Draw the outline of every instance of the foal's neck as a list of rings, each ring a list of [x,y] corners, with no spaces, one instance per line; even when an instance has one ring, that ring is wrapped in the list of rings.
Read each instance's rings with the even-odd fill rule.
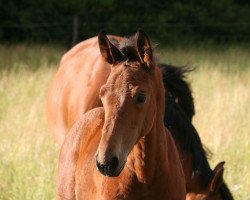
[[[129,169],[133,171],[136,175],[139,182],[146,184],[150,184],[151,181],[158,176],[159,176],[159,172],[162,172],[162,168],[163,168],[167,158],[167,145],[164,126],[161,131],[154,125],[151,130],[146,136],[142,137],[139,141],[134,147],[129,156],[128,161],[128,165]]]

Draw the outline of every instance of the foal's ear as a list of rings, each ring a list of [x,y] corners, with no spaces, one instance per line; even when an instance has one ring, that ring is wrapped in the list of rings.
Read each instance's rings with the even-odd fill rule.
[[[217,165],[213,171],[214,172],[214,176],[210,184],[210,191],[213,192],[217,192],[220,187],[221,186],[223,182],[223,178],[224,166],[225,162],[223,162],[225,161],[221,162],[218,164]]]
[[[115,64],[117,62],[122,60],[122,55],[118,48],[111,43],[103,31],[101,31],[98,36],[98,40],[100,51],[102,56],[105,60],[107,62],[110,64]]]
[[[136,48],[137,52],[141,62],[146,64],[149,68],[151,66],[152,60],[152,50],[149,38],[148,37],[145,32],[140,29],[139,29],[136,34],[135,36]]]

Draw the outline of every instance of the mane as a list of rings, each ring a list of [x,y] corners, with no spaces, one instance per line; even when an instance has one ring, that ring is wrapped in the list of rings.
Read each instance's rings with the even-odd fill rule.
[[[206,152],[203,147],[199,136],[195,128],[192,124],[190,120],[180,106],[175,101],[172,96],[166,94],[165,99],[165,111],[164,122],[165,126],[169,129],[172,135],[177,142],[184,153],[185,154],[192,154],[192,164],[193,164],[192,168],[193,176],[200,176],[203,186],[205,187],[209,184],[213,177],[213,172],[210,167],[207,158]]]
[[[159,66],[164,76],[164,83],[167,88],[169,93],[174,97],[187,116],[190,120],[191,121],[195,113],[194,98],[193,100],[192,92],[189,85],[185,80],[186,76],[186,74],[194,70],[187,67],[177,67],[169,65],[164,64],[160,64]]]
[[[163,74],[163,79],[165,90],[165,111],[164,122],[165,126],[169,129],[172,135],[179,145],[183,152],[187,154],[192,154],[192,160],[193,166],[192,168],[193,176],[200,176],[203,187],[207,187],[210,182],[214,176],[214,173],[209,164],[207,158],[207,154],[203,147],[199,136],[197,131],[192,123],[192,118],[195,113],[194,106],[194,102],[191,90],[188,83],[185,81],[185,77],[188,72],[193,71],[189,68],[185,67],[178,67],[162,64],[159,65],[159,66]],[[232,200],[233,198],[228,188],[224,182],[220,189],[223,199],[228,200]]]

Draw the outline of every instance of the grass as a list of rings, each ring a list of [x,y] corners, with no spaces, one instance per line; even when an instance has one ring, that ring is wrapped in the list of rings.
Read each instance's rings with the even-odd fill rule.
[[[56,48],[48,47],[19,45],[8,47],[0,47],[1,62],[0,71],[0,144],[0,200],[13,200],[21,199],[25,200],[38,199],[44,200],[55,199],[55,185],[57,166],[58,148],[49,135],[45,121],[44,113],[45,103],[45,97],[49,83],[55,73],[62,51]]]
[[[60,59],[65,49],[58,46],[25,45],[21,44],[12,46],[0,46],[0,200],[8,200],[55,199],[55,191],[58,153],[59,149],[48,132],[44,112],[44,103],[48,86],[56,71]],[[229,46],[210,47],[202,46],[194,48],[188,47],[184,48],[178,47],[172,48],[162,48],[160,57],[166,62],[178,65],[188,64],[196,67],[195,71],[188,77],[192,85],[196,108],[196,115],[194,122],[201,136],[203,142],[213,153],[210,160],[212,166],[225,159],[225,179],[237,200],[250,199],[249,189],[250,185],[250,106],[250,65],[249,48],[245,47]]]

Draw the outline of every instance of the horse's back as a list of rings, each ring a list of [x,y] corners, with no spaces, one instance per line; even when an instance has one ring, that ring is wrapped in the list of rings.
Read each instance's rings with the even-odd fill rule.
[[[99,90],[102,84],[104,84],[110,72],[110,68],[101,58],[98,46],[97,37],[94,37],[78,44],[64,55],[61,61],[59,69],[49,89],[47,100],[47,117],[49,126],[52,133],[55,137],[58,143],[62,144],[65,135],[69,129],[80,115],[93,108],[97,107],[101,104],[98,97]]]
[[[95,47],[97,44],[98,46],[97,41],[97,37],[93,37],[93,38],[88,39],[81,42],[74,46],[74,47],[64,54],[61,60],[60,64],[66,63],[70,61],[74,58],[75,58],[80,55],[84,53],[84,50],[89,49],[87,48]]]

